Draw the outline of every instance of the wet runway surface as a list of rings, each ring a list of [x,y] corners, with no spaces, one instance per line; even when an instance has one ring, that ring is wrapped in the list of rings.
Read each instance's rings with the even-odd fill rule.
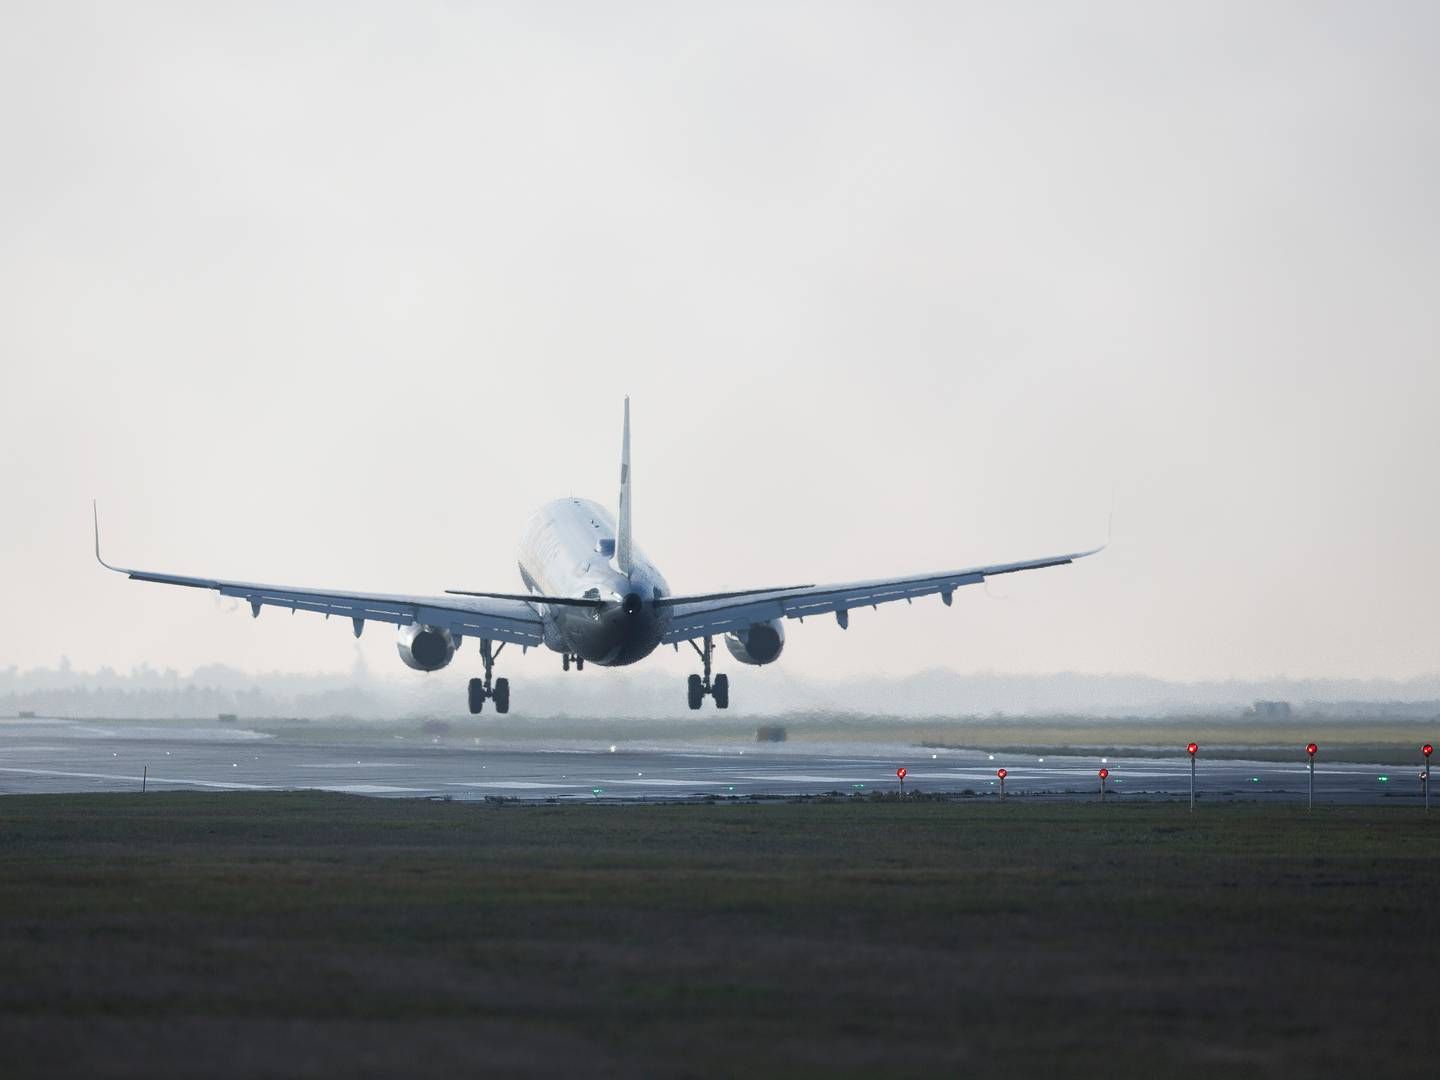
[[[376,796],[604,800],[848,794],[898,790],[896,767],[905,766],[907,790],[998,796],[997,767],[1007,769],[1006,794],[1096,797],[1100,767],[1110,769],[1106,790],[1114,797],[1188,797],[1190,766],[1185,757],[1104,757],[925,749],[906,745],[810,743],[701,745],[486,742],[471,738],[325,730],[312,737],[202,724],[45,720],[0,722],[0,793],[128,790],[147,789],[273,790],[316,789]],[[1308,780],[1305,764],[1200,758],[1196,787],[1200,799],[1305,799]],[[1422,794],[1418,765],[1321,762],[1316,766],[1315,799],[1326,802],[1418,801]]]

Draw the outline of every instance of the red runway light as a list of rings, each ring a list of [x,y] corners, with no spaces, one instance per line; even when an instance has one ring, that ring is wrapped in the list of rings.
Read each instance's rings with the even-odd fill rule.
[[[903,780],[907,774],[907,769],[904,767],[899,767],[896,772],[897,777]]]
[[[1001,780],[1005,779],[1008,775],[1008,771],[1004,767],[997,769],[997,775]]]
[[[1429,758],[1433,752],[1433,748],[1432,744],[1426,743],[1421,748],[1423,755],[1427,758]]]
[[[1110,774],[1108,768],[1101,768],[1098,774],[1101,780],[1107,779]]]
[[[1193,757],[1198,751],[1198,744],[1194,742],[1190,742],[1187,747],[1187,753]]]
[[[1312,742],[1312,743],[1307,744],[1306,749],[1307,754],[1312,757],[1318,752],[1318,745]]]

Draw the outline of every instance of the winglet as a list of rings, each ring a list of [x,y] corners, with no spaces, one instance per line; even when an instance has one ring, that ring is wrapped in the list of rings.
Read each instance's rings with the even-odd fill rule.
[[[98,506],[97,501],[92,499],[92,513],[94,524],[94,533],[95,555],[98,562],[107,569],[120,573],[128,572],[106,562],[101,555],[98,521]]]
[[[621,573],[628,575],[632,569],[630,445],[630,433],[629,398],[627,394],[624,401],[624,420],[622,446],[616,551],[616,564]]]

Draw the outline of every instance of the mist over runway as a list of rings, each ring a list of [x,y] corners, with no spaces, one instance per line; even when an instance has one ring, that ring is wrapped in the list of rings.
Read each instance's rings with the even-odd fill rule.
[[[999,796],[996,769],[1005,767],[1007,796],[1096,797],[1100,767],[1110,770],[1106,790],[1115,798],[1188,796],[1189,764],[1183,757],[948,749],[884,743],[761,743],[685,741],[488,740],[479,736],[324,728],[276,733],[196,721],[160,723],[40,718],[0,722],[0,793],[135,791],[144,782],[149,790],[317,790],[385,797],[612,801],[730,797],[816,796],[832,792],[855,795],[899,790],[895,770],[905,766],[908,791]],[[1196,789],[1200,799],[1304,800],[1308,778],[1304,763],[1200,758]],[[1316,769],[1317,802],[1372,803],[1421,799],[1418,763],[1324,761]]]

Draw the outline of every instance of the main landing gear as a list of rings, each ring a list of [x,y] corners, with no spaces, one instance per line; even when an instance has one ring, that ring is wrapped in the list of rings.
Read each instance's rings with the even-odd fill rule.
[[[576,671],[580,671],[584,669],[584,658],[576,654],[562,653],[562,670],[569,671],[573,660]]]
[[[728,676],[722,673],[714,676],[712,681],[712,661],[714,646],[712,637],[705,636],[703,649],[692,640],[690,644],[701,658],[703,666],[703,676],[694,674],[690,675],[688,681],[688,705],[691,710],[698,710],[701,706],[706,695],[713,697],[717,709],[727,709],[729,704],[728,685]]]
[[[505,646],[504,642],[496,649],[492,649],[492,641],[482,638],[480,645],[485,670],[484,679],[470,678],[468,686],[469,710],[472,715],[481,713],[484,703],[488,699],[493,701],[497,713],[503,714],[508,713],[510,699],[508,678],[492,679],[494,662]]]

